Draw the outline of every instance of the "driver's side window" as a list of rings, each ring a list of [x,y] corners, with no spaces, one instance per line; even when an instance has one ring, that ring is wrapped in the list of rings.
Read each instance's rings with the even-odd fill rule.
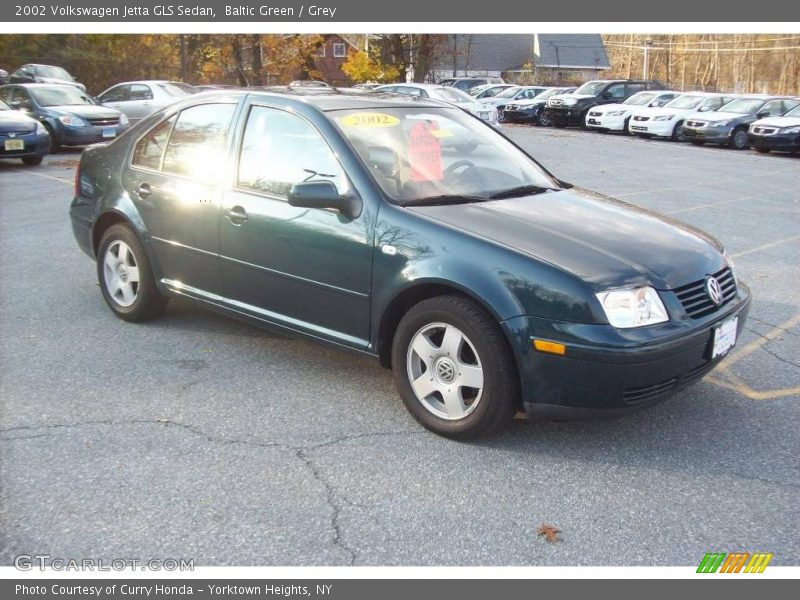
[[[238,188],[285,198],[295,183],[325,180],[332,181],[341,195],[348,191],[348,183],[342,168],[332,151],[316,128],[303,118],[280,109],[253,106],[248,116],[241,147],[238,169]]]
[[[625,97],[626,91],[625,84],[615,84],[610,86],[605,93],[604,97],[611,99],[620,99]]]

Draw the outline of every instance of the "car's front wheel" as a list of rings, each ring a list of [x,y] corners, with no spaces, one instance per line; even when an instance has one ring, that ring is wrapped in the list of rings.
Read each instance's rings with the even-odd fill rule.
[[[552,125],[552,121],[547,113],[541,112],[536,119],[537,124],[540,126],[547,127]]]
[[[733,134],[730,143],[731,147],[737,150],[743,150],[749,147],[749,142],[748,133],[746,129],[737,129]]]
[[[161,314],[166,304],[166,299],[158,290],[146,255],[139,239],[129,227],[121,224],[111,226],[104,234],[98,248],[97,274],[103,296],[109,307],[121,319],[133,322],[148,320]]]
[[[499,327],[481,307],[469,299],[457,296],[441,296],[420,302],[403,317],[395,334],[392,351],[392,364],[399,392],[408,410],[417,421],[430,430],[444,436],[457,439],[473,438],[499,429],[512,418],[519,406],[519,385],[514,359]]]

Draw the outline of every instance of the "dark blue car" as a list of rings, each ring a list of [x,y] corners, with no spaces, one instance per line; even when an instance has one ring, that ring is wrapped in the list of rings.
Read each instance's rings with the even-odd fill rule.
[[[80,146],[113,140],[129,126],[127,117],[120,111],[99,105],[87,94],[74,86],[55,84],[8,84],[0,87],[0,98],[13,109],[23,111],[40,122],[47,130],[51,138],[50,152],[57,151],[60,146]]]
[[[41,163],[49,148],[50,142],[50,137],[47,131],[41,123],[21,112],[12,110],[6,103],[0,100],[0,158],[18,158],[28,165],[37,165]]]

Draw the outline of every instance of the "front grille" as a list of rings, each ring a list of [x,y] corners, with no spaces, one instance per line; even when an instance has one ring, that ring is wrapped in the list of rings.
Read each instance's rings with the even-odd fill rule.
[[[636,121],[648,121],[649,119],[649,117],[645,116],[641,116],[637,115],[632,118]]]
[[[736,293],[736,286],[734,277],[730,268],[726,267],[713,275],[719,282],[723,293],[722,302],[718,305],[712,301],[706,289],[706,278],[702,279],[674,290],[685,311],[690,318],[700,318],[711,314],[732,300]]]
[[[678,378],[672,378],[653,385],[633,388],[628,388],[623,391],[623,401],[629,404],[637,404],[667,393],[674,389],[678,382]]]
[[[767,135],[771,135],[777,133],[777,128],[757,126],[758,127],[753,127],[752,132],[756,134]]]
[[[589,114],[589,116],[598,117],[598,116],[602,116],[603,113],[598,111],[590,111]]]
[[[88,123],[94,126],[113,126],[119,124],[119,117],[102,117],[98,118],[89,118],[85,119]]]
[[[17,129],[1,132],[0,133],[0,139],[14,139],[17,137],[33,133],[36,130],[32,128],[23,129]],[[15,134],[14,136],[8,135],[12,133]]]
[[[707,122],[700,121],[690,120],[686,122],[686,125],[690,127],[700,128],[705,126]]]
[[[560,106],[563,104],[563,100],[553,99],[555,100],[549,100],[548,103],[549,106]]]

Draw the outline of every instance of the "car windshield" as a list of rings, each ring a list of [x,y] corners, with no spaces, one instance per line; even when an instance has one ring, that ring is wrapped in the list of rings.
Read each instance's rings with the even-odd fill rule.
[[[491,128],[460,109],[431,107],[382,108],[333,111],[326,113],[342,132],[388,196],[400,204],[489,200],[494,195],[525,195],[559,187],[559,183],[521,151]]]
[[[741,114],[751,114],[764,104],[765,100],[757,98],[742,98],[731,101],[719,109],[721,112],[725,112]]]
[[[606,81],[590,81],[580,86],[574,93],[576,94],[595,95],[600,92],[607,83]]]
[[[74,87],[68,86],[54,86],[52,87],[40,87],[30,88],[30,92],[38,104],[43,107],[56,106],[78,105],[95,104],[87,94]]]
[[[11,110],[11,109],[4,101],[0,100],[0,110]]]
[[[467,94],[455,88],[448,87],[446,88],[437,88],[430,90],[430,95],[434,98],[451,102],[473,102],[473,99]]]
[[[181,87],[185,84],[173,83],[159,83],[158,86],[162,90],[169,95],[173,97],[183,97],[192,94],[194,90],[190,91],[185,90]]]
[[[70,81],[74,79],[72,77],[64,68],[54,66],[41,65],[43,66],[36,66],[35,69],[36,74],[41,77],[45,77],[56,78]]]
[[[642,92],[635,94],[623,102],[622,104],[628,105],[639,106],[645,105],[652,101],[657,94],[654,92]]]
[[[536,96],[535,100],[545,100],[551,96],[561,94],[566,92],[563,88],[552,88],[544,91]]]
[[[683,95],[676,98],[664,105],[664,108],[689,109],[697,107],[706,97],[698,95]]]
[[[172,81],[169,85],[176,87],[184,91],[188,95],[196,93],[197,89],[190,85],[182,82]]]
[[[494,97],[501,98],[510,98],[517,94],[522,88],[517,86],[518,87],[513,87],[505,89],[499,93]]]

